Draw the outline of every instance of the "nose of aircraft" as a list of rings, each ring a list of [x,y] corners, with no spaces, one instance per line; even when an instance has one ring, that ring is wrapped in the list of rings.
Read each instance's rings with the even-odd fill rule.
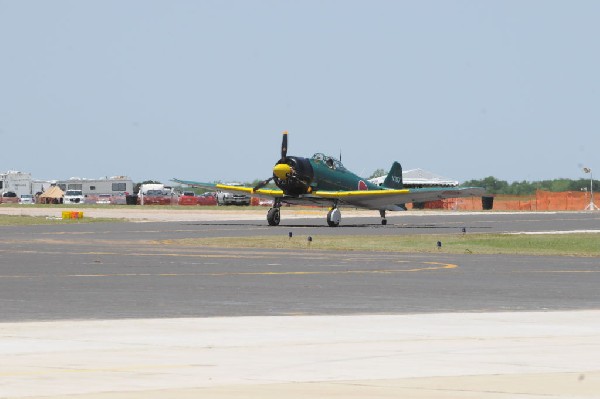
[[[287,179],[291,172],[291,167],[287,164],[276,164],[273,168],[273,174],[278,178],[281,180],[287,180]]]

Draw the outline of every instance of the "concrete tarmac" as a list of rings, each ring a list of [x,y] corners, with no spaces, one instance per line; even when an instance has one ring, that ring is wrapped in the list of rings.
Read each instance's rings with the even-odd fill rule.
[[[600,311],[573,312],[400,315],[361,316],[313,316],[114,320],[104,321],[5,323],[0,328],[0,386],[2,398],[93,398],[97,399],[136,398],[325,398],[399,398],[600,398]]]
[[[173,243],[182,238],[279,234],[286,236],[291,227],[295,236],[326,234],[432,234],[467,230],[504,232],[600,230],[600,222],[595,213],[494,214],[411,214],[384,227],[375,219],[358,213],[345,219],[346,227],[333,229],[315,225],[315,216],[296,218],[277,228],[267,228],[262,220],[221,218],[151,223],[107,223],[46,226],[0,227],[0,398],[185,398],[366,397],[469,398],[600,398],[600,295],[600,263],[597,258],[371,253],[341,253],[306,250],[239,250],[184,247]]]

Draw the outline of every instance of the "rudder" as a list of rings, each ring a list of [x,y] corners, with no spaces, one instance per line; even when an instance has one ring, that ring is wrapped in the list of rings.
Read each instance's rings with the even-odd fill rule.
[[[392,166],[383,184],[384,187],[395,189],[402,189],[403,187],[402,168],[400,164],[396,160]]]

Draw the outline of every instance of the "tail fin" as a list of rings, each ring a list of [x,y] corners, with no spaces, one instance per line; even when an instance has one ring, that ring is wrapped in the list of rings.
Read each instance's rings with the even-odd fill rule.
[[[394,162],[383,184],[384,187],[395,189],[403,189],[402,167],[398,162]]]

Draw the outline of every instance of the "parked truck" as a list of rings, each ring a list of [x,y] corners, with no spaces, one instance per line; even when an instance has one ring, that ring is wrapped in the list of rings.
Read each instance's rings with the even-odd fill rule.
[[[217,205],[250,205],[251,201],[251,197],[245,194],[241,193],[233,193],[229,192],[219,191],[217,193]],[[235,186],[242,186],[238,183],[230,183],[226,185]]]

